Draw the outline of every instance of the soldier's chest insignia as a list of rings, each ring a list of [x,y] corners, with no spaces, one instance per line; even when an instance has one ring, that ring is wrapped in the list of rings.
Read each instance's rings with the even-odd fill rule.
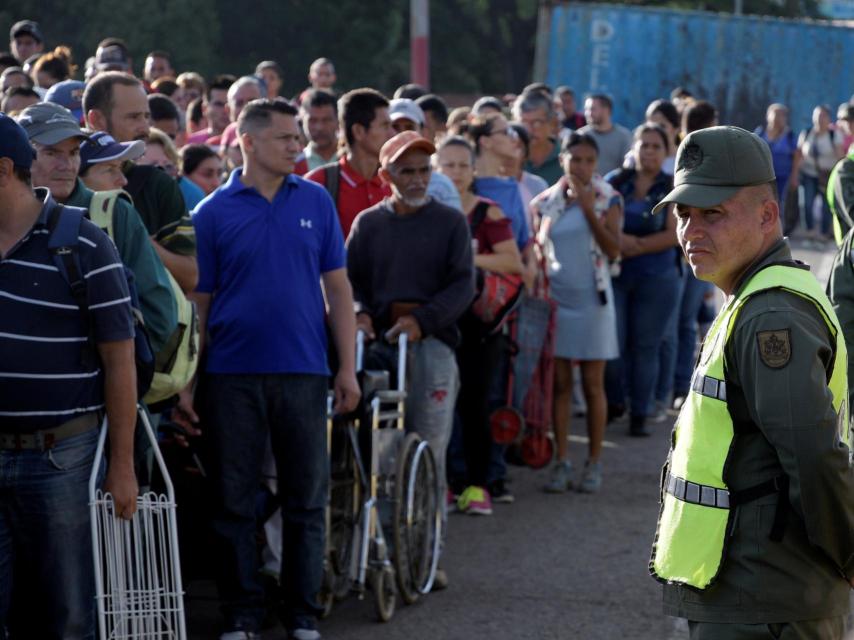
[[[761,331],[756,334],[759,353],[761,359],[768,367],[777,369],[785,367],[791,359],[791,341],[789,328],[780,330]]]

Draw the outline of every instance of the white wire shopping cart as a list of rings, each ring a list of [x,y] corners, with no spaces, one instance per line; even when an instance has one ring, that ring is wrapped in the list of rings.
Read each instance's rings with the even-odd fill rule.
[[[137,497],[137,511],[130,521],[115,516],[113,497],[97,487],[98,479],[103,460],[107,426],[105,419],[98,443],[95,460],[89,482],[89,491],[100,640],[187,640],[176,519],[176,506],[173,486],[145,411],[139,409],[139,416],[149,439],[166,487],[166,496],[150,492]]]

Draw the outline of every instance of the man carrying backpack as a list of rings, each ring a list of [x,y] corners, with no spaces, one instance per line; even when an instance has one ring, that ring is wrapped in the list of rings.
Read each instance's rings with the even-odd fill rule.
[[[317,168],[306,175],[306,179],[322,184],[332,196],[336,206],[344,238],[348,237],[353,220],[362,211],[378,203],[391,194],[388,185],[378,176],[380,147],[394,135],[389,112],[389,102],[383,95],[371,88],[351,90],[338,101],[338,112],[340,128],[345,134],[346,152],[337,162]]]
[[[67,205],[89,209],[94,193],[77,177],[81,166],[80,143],[87,138],[70,111],[59,105],[51,103],[39,103],[24,110],[18,118],[36,152],[32,165],[33,186],[47,188],[55,201]],[[113,238],[123,263],[133,271],[144,321],[154,351],[159,352],[177,326],[176,304],[163,263],[156,254],[143,223],[132,204],[124,198],[119,198],[114,205],[115,232]],[[114,154],[128,154],[131,145],[113,149]]]
[[[136,414],[136,375],[134,363],[134,330],[127,283],[115,248],[105,235],[83,217],[82,209],[58,205],[46,189],[33,190],[29,176],[34,154],[24,130],[10,118],[0,115],[0,354],[0,513],[0,630],[9,630],[11,638],[94,638],[95,589],[88,502],[88,480],[94,458],[101,418],[105,412],[109,422],[110,455],[103,489],[113,494],[118,515],[130,519],[136,508],[137,484],[133,469],[133,432]],[[90,323],[80,314],[74,295],[58,265],[68,256],[75,284],[85,280]],[[54,244],[57,236],[80,239],[74,247]]]

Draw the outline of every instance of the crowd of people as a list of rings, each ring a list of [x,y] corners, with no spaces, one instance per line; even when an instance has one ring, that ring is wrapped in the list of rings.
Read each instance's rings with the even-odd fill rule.
[[[403,332],[411,342],[406,424],[430,442],[447,496],[446,509],[476,515],[491,515],[494,503],[512,503],[504,450],[491,436],[490,413],[508,402],[507,375],[514,366],[514,310],[530,297],[554,302],[554,367],[552,419],[556,455],[542,488],[550,493],[599,491],[603,481],[602,443],[607,423],[624,424],[639,438],[679,410],[689,392],[698,336],[712,319],[710,286],[693,277],[677,247],[676,217],[652,212],[672,189],[677,145],[685,135],[718,124],[715,106],[681,89],[648,105],[643,123],[617,124],[609,95],[591,94],[578,103],[572,88],[531,84],[517,96],[485,97],[455,108],[417,84],[400,86],[391,99],[371,87],[340,91],[333,61],[320,57],[309,68],[308,87],[291,100],[280,97],[285,72],[275,61],[263,61],[242,77],[177,72],[167,51],[149,52],[138,78],[126,43],[114,37],[101,41],[79,80],[69,47],[49,48],[39,24],[23,19],[10,30],[10,52],[0,58],[0,179],[0,340],[4,353],[0,417],[0,452],[50,458],[56,476],[37,489],[35,477],[18,479],[3,503],[11,506],[19,489],[74,497],[46,510],[69,524],[59,537],[32,533],[55,516],[35,518],[19,503],[0,527],[15,539],[14,562],[4,556],[0,621],[15,637],[93,637],[92,575],[85,487],[99,417],[109,417],[111,450],[105,482],[124,517],[133,514],[137,484],[145,484],[144,465],[130,463],[139,368],[134,362],[135,308],[141,313],[155,363],[179,351],[181,308],[195,302],[203,361],[196,378],[151,413],[180,426],[182,444],[204,434],[211,444],[212,530],[218,547],[217,580],[225,618],[222,640],[258,637],[267,602],[259,572],[256,503],[266,454],[275,460],[282,519],[279,615],[294,639],[315,640],[329,474],[325,425],[327,389],[334,390],[336,412],[353,411],[362,395],[356,377],[355,334],[362,330],[380,358]],[[815,242],[830,236],[831,217],[825,194],[831,170],[853,141],[854,105],[842,105],[833,124],[829,107],[816,106],[812,127],[795,136],[784,105],[772,104],[758,133],[770,146],[788,233],[801,223]],[[66,210],[110,205],[112,244],[89,221],[80,222],[79,277],[63,282],[50,239]],[[573,415],[585,415],[588,444],[574,471],[567,440]],[[495,281],[515,292],[512,305],[496,298]],[[97,358],[79,357],[80,342],[96,347]],[[434,588],[447,587],[448,574],[440,567]],[[75,476],[57,456],[74,457]],[[51,354],[34,358],[33,344]],[[95,194],[124,192],[107,200]]]

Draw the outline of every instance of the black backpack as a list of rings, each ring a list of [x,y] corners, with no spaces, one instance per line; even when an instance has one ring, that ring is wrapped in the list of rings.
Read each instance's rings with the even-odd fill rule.
[[[54,263],[62,277],[69,285],[73,297],[88,330],[89,340],[83,350],[82,361],[88,367],[94,367],[98,359],[94,336],[94,322],[88,306],[88,288],[79,259],[80,228],[86,211],[75,207],[69,209],[58,203],[49,214],[47,227],[50,234],[48,244]],[[123,269],[131,299],[131,304],[134,320],[134,340],[138,398],[142,398],[149,389],[154,374],[155,360],[148,334],[145,328],[137,291],[132,271],[123,265]]]

